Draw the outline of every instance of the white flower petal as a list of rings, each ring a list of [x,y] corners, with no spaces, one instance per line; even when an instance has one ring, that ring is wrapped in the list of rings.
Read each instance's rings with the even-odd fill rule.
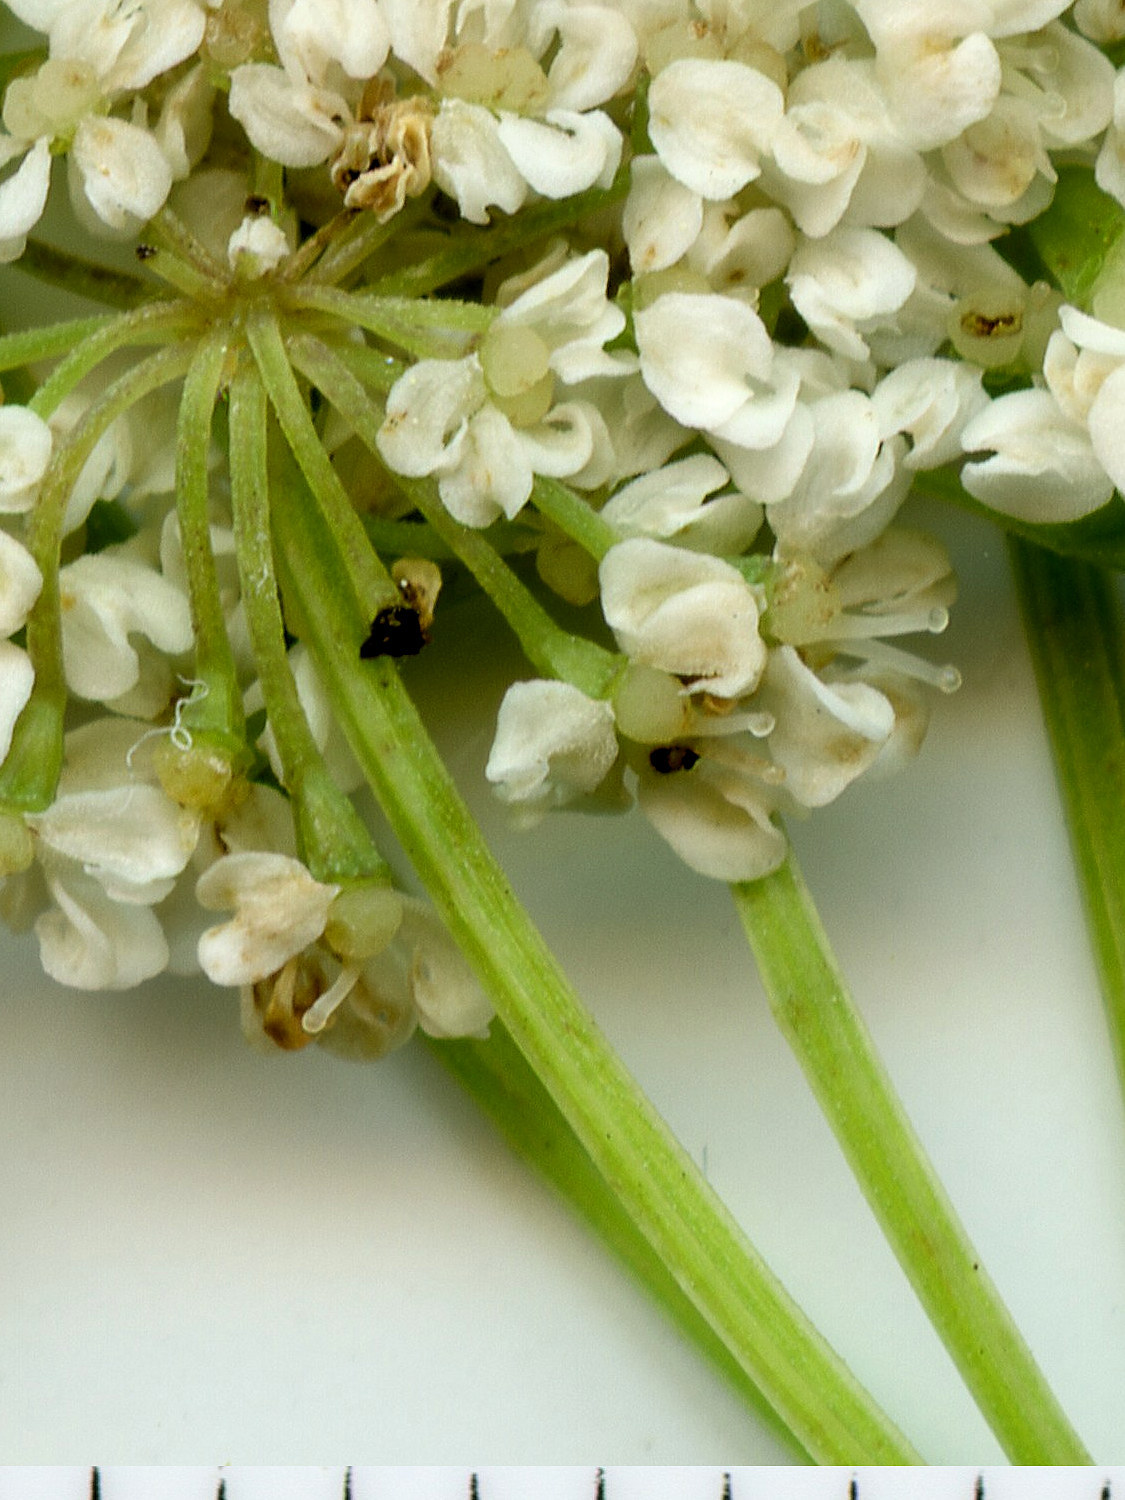
[[[463,217],[476,224],[488,224],[488,207],[494,205],[506,214],[515,213],[527,195],[527,184],[500,140],[499,123],[491,112],[481,106],[456,99],[444,99],[432,125],[430,146],[434,182],[457,202]]]
[[[35,674],[29,658],[23,649],[9,641],[4,640],[0,642],[0,761],[7,756],[16,724],[30,697],[34,684]]]
[[[674,179],[656,156],[641,156],[632,161],[630,188],[624,211],[623,229],[634,274],[639,275],[664,269],[679,260],[695,243],[703,223],[703,201],[699,195]]]
[[[422,1029],[434,1037],[478,1036],[485,1035],[495,1010],[460,951],[434,913],[421,902],[406,900],[403,904],[403,917],[394,945],[407,951],[407,985]]]
[[[101,553],[84,555],[63,569],[60,574],[63,650],[68,686],[82,697],[107,702],[132,689],[140,674],[138,655],[128,638],[133,631],[146,637],[163,652],[174,655],[186,652],[194,641],[187,598],[152,568],[109,550]]]
[[[378,448],[386,463],[396,472],[416,478],[455,464],[467,427],[468,418],[482,405],[486,394],[483,376],[476,355],[457,361],[419,360],[395,384],[388,397],[386,417],[378,435]]]
[[[560,44],[551,63],[548,75],[551,107],[577,111],[589,110],[605,102],[628,82],[637,56],[637,39],[628,18],[612,5],[569,3],[540,6],[541,14],[558,28]]]
[[[339,887],[315,881],[302,862],[279,854],[247,852],[222,856],[203,873],[196,884],[196,899],[207,910],[235,909],[234,919],[206,931],[198,941],[199,964],[213,983],[230,986],[254,983],[269,976],[320,936]]]
[[[348,114],[345,102],[335,93],[299,83],[278,66],[250,62],[233,70],[228,102],[231,115],[242,125],[255,148],[271,159],[291,167],[312,167],[325,161],[341,143],[343,124]]]
[[[25,407],[0,405],[0,513],[20,513],[30,509],[34,501],[37,487],[50,461],[53,443],[51,430],[43,419]]]
[[[309,80],[318,84],[324,81],[332,64],[338,64],[349,77],[364,80],[375,75],[386,61],[390,45],[390,34],[376,0],[295,0],[279,28],[274,27],[279,49],[299,62]]]
[[[673,62],[654,77],[649,92],[649,134],[666,169],[685,186],[709,200],[731,197],[759,175],[761,154],[769,149],[774,129],[783,112],[783,97],[777,85],[763,74],[739,62],[683,58]]]
[[[802,661],[793,646],[782,646],[771,653],[759,696],[762,706],[774,715],[777,724],[768,741],[774,762],[785,772],[785,790],[804,806],[815,807],[830,803],[873,762],[894,728],[894,711],[886,696],[863,682],[825,683]]]
[[[755,689],[765,665],[767,651],[758,633],[758,607],[751,589],[736,569],[721,560],[645,538],[630,538],[610,548],[599,567],[603,612],[622,649],[634,660],[683,678],[689,690],[702,689],[721,697],[736,697]]]
[[[772,343],[761,319],[747,303],[735,298],[705,294],[669,292],[635,314],[634,322],[644,381],[669,414],[686,425],[708,428],[720,426],[742,406],[751,392],[749,379],[768,380],[773,360]]]
[[[25,624],[28,613],[42,589],[42,574],[37,564],[24,546],[6,532],[0,530],[0,637],[8,637]]]
[[[500,116],[498,138],[525,181],[536,191],[551,199],[569,197],[595,185],[609,187],[620,160],[623,141],[617,128],[603,111],[593,111],[582,114],[567,110],[556,109],[548,112],[544,122],[506,113]]]
[[[61,984],[84,990],[121,990],[131,988],[161,973],[168,963],[168,946],[156,915],[146,906],[122,905],[108,897],[99,885],[76,869],[61,867],[48,876],[48,885],[56,905],[39,917],[34,926],[40,945],[40,957],[45,972]]]
[[[771,808],[764,788],[759,789],[743,779],[738,786],[723,778],[712,779],[700,773],[705,763],[694,769],[665,775],[646,772],[638,782],[638,804],[657,832],[692,870],[711,878],[733,883],[758,879],[778,868],[785,858],[787,846],[784,834],[770,819]]]
[[[1030,522],[1063,522],[1077,519],[1105,505],[1114,489],[1095,453],[1087,430],[1066,416],[1048,391],[1025,389],[999,397],[967,425],[961,437],[966,452],[993,450],[992,458],[963,465],[961,479],[969,494],[1000,512]]]
[[[89,790],[60,795],[46,812],[28,816],[28,822],[45,845],[79,864],[113,899],[130,904],[150,905],[167,897],[176,876],[185,868],[198,841],[199,816],[178,806],[158,787],[136,782],[104,790]]]
[[[85,117],[77,128],[68,160],[72,186],[76,177],[87,203],[99,220],[114,230],[129,231],[153,217],[165,201],[172,184],[172,169],[152,134],[138,126],[112,117]]]
[[[22,254],[27,234],[43,213],[49,188],[50,172],[50,143],[44,138],[35,142],[16,171],[0,185],[0,263],[15,260]]]
[[[439,492],[443,503],[452,515],[464,525],[479,527],[487,526],[502,513],[512,519],[530,497],[533,479],[530,449],[505,416],[493,406],[485,405],[468,423],[455,466],[448,468],[439,481]]]
[[[508,688],[498,713],[496,733],[484,774],[503,801],[557,807],[596,790],[614,762],[618,751],[612,707],[606,702],[591,699],[571,684],[559,681],[537,680],[514,683]]]

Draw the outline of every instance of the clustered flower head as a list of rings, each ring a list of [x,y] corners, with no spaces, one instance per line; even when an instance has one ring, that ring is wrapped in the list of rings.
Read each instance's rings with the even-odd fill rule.
[[[372,551],[357,576],[382,593],[356,657],[408,657],[440,636],[442,572],[471,575],[514,628],[533,666],[501,702],[485,776],[523,822],[559,807],[637,807],[691,869],[726,882],[763,877],[786,858],[781,816],[827,805],[859,778],[895,769],[919,749],[933,693],[956,687],[956,670],[897,640],[942,631],[956,590],[944,549],[900,512],[913,486],[960,481],[975,500],[1018,523],[1069,522],[1101,509],[1125,480],[1125,300],[1108,268],[1087,306],[1068,304],[1037,270],[1027,233],[1076,169],[1125,207],[1125,90],[1109,57],[1125,38],[1125,10],[1104,0],[275,0],[10,0],[21,25],[0,115],[0,259],[33,266],[52,180],[89,260],[102,238],[133,243],[139,259],[133,310],[17,357],[0,416],[0,841],[5,914],[36,931],[47,972],[80,988],[126,988],[170,968],[240,989],[246,1031],[289,1049],[313,1039],[355,1055],[381,1054],[419,1026],[439,1036],[481,1032],[490,1010],[447,932],[352,828],[359,772],[269,537],[269,487],[296,471],[329,527]],[[560,600],[588,621],[577,638],[552,622]]]

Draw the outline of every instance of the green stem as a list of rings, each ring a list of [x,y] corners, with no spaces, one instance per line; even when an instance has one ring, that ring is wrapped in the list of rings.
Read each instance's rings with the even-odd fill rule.
[[[514,1151],[549,1182],[645,1287],[681,1331],[717,1369],[778,1440],[792,1449],[796,1442],[752,1381],[705,1321],[643,1236],[599,1173],[569,1125],[498,1019],[492,1020],[486,1042],[468,1038],[451,1041],[423,1038],[429,1049],[491,1119]]]
[[[626,164],[620,170],[609,188],[594,188],[565,199],[549,201],[522,210],[516,215],[481,230],[473,230],[461,223],[455,243],[422,261],[404,267],[374,281],[370,290],[381,295],[424,296],[463,277],[474,275],[500,258],[572,226],[589,215],[619,202],[628,192],[630,174]]]
[[[90,337],[114,324],[117,318],[107,314],[62,322],[40,328],[33,328],[0,336],[0,371],[15,369],[31,363],[53,359],[70,351]]]
[[[225,287],[229,279],[228,269],[214,258],[180,218],[165,204],[146,228],[146,234],[159,246],[172,253],[178,261],[192,265],[213,290]]]
[[[71,294],[123,310],[133,309],[153,299],[156,289],[139,278],[86,260],[31,238],[15,265],[15,269]]]
[[[243,359],[233,379],[230,392],[230,471],[236,552],[243,604],[266,708],[282,768],[282,779],[293,801],[299,849],[315,878],[326,881],[382,876],[386,870],[356,812],[328,773],[301,706],[287,651],[271,541],[266,393],[254,363]]]
[[[1101,982],[1119,1076],[1125,1087],[1125,640],[1113,586],[1105,571],[1089,564],[1059,557],[1023,542],[1009,538],[1009,554],[1067,821]]]
[[[29,405],[40,417],[48,418],[86,375],[112,354],[126,347],[157,343],[172,346],[178,337],[186,336],[198,328],[198,314],[185,302],[155,302],[119,316],[99,328],[75,347],[39,388]]]
[[[236,666],[230,644],[211,544],[208,459],[214,410],[230,349],[229,336],[221,331],[202,343],[186,376],[179,412],[177,438],[176,507],[195,638],[195,677],[204,684],[204,692],[191,696],[182,720],[189,731],[214,734],[232,750],[243,747],[245,723]]]
[[[392,479],[422,515],[434,533],[470,571],[516,634],[529,661],[542,673],[571,682],[592,697],[605,698],[612,691],[623,665],[621,658],[594,643],[563,630],[551,618],[481,532],[463,526],[448,513],[437,494],[433,482],[391,474]],[[305,336],[290,347],[299,368],[341,413],[380,464],[377,439],[382,413],[358,381],[326,345]]]
[[[596,560],[600,561],[612,546],[621,539],[615,529],[578,494],[560,481],[546,476],[535,476],[531,499],[540,514],[551,520],[567,536]]]
[[[402,596],[372,548],[348,496],[322,444],[292,370],[278,323],[270,309],[254,309],[247,321],[247,335],[270,400],[288,444],[319,503],[338,546],[350,559],[362,583],[360,598],[374,602],[370,618],[381,609],[399,604]]]
[[[1088,1464],[1091,1459],[1058,1404],[980,1260],[926,1156],[848,992],[807,889],[791,856],[772,876],[732,887],[738,912],[754,952],[776,1020],[797,1057],[888,1240],[978,1404],[1014,1464]]]
[[[170,345],[137,364],[98,397],[56,451],[47,470],[28,524],[27,545],[43,576],[43,587],[27,621],[27,647],[36,675],[32,696],[16,724],[9,753],[0,771],[0,804],[27,810],[39,810],[50,804],[61,766],[66,689],[62,655],[59,580],[60,552],[67,502],[86,461],[109,426],[145,396],[183,375],[191,361],[192,349]]]
[[[343,281],[391,238],[409,228],[421,217],[427,206],[423,198],[407,204],[393,219],[380,223],[373,214],[360,211],[352,214],[350,223],[328,236],[329,225],[321,232],[330,242],[303,283],[337,284]],[[292,273],[287,265],[283,270],[281,278],[295,280],[304,274],[300,261],[301,251],[297,252]]]
[[[340,290],[334,287],[303,284],[291,292],[291,305],[297,309],[328,314],[349,326],[358,326],[419,359],[458,359],[465,355],[496,316],[496,309],[476,303],[455,301],[451,299],[429,300],[359,294]]]
[[[784,1292],[602,1037],[517,901],[450,780],[390,659],[359,660],[367,619],[338,584],[349,563],[300,490],[281,485],[273,509],[286,597],[294,622],[310,648],[344,730],[389,821],[449,929],[473,965],[521,1052],[560,1109],[617,1199],[685,1293],[810,1455],[822,1463],[914,1463],[918,1456]]]

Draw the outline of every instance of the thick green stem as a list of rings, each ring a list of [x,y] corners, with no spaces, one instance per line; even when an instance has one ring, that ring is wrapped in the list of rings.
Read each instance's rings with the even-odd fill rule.
[[[27,625],[27,649],[36,673],[33,692],[15,727],[9,752],[0,771],[0,804],[27,810],[41,810],[51,802],[61,766],[66,688],[62,655],[59,579],[60,552],[67,504],[74,486],[93,449],[111,424],[147,395],[183,375],[191,361],[191,349],[174,346],[160,350],[128,371],[97,398],[55,453],[45,475],[28,525],[27,545],[43,576],[43,587],[29,615]]]
[[[271,311],[264,307],[253,311],[247,322],[248,337],[266,389],[286,439],[311,490],[315,494],[338,547],[348,556],[353,570],[362,581],[362,598],[376,601],[370,615],[402,602],[397,588],[371,546],[360,521],[321,441],[296,381],[277,322]]]
[[[1112,579],[1103,570],[1087,563],[1063,558],[1018,540],[1009,539],[1009,554],[1071,840],[1104,997],[1119,1076],[1125,1087],[1125,639]]]
[[[491,1119],[518,1156],[539,1172],[560,1194],[646,1288],[687,1339],[691,1340],[782,1443],[794,1448],[795,1440],[732,1355],[711,1329],[640,1232],[596,1168],[569,1125],[498,1019],[492,1020],[487,1040],[466,1039],[436,1041],[424,1037],[429,1049]]]
[[[567,536],[596,560],[600,561],[612,546],[621,539],[615,529],[578,494],[560,481],[544,476],[536,476],[533,486],[531,500],[540,514],[551,520]]]
[[[282,769],[282,779],[292,798],[299,848],[314,877],[324,881],[384,876],[386,871],[354,809],[328,773],[301,706],[287,652],[271,541],[266,394],[254,364],[244,359],[233,378],[230,395],[230,470],[236,549],[243,602],[257,670]]]
[[[1021,1464],[1087,1464],[1092,1461],[1060,1407],[990,1279],[929,1162],[847,990],[810,897],[792,856],[775,874],[732,887],[738,911],[757,960],[776,1019],[798,1059],[891,1246],[979,1406],[1012,1461]]]
[[[230,349],[229,336],[221,332],[202,343],[186,377],[178,418],[176,497],[177,514],[195,638],[195,676],[204,686],[202,693],[192,695],[182,718],[187,729],[216,735],[232,750],[241,746],[244,736],[244,717],[236,667],[229,639],[211,544],[208,460],[214,410]]]
[[[559,1108],[615,1196],[688,1297],[811,1456],[824,1463],[914,1463],[918,1456],[802,1315],[762,1261],[601,1036],[517,901],[445,770],[390,659],[359,660],[368,617],[338,585],[349,564],[303,492],[281,484],[272,507],[288,608],[314,658],[349,741],[398,838],[451,932],[477,971],[518,1047]]]
[[[620,674],[623,660],[595,643],[569,633],[556,624],[492,546],[485,534],[459,524],[444,508],[432,481],[390,476],[424,518],[436,536],[467,567],[512,628],[531,664],[546,675],[569,681],[594,698],[608,697]],[[292,352],[303,372],[340,411],[380,464],[377,441],[382,412],[358,381],[328,347],[309,337],[293,343]]]

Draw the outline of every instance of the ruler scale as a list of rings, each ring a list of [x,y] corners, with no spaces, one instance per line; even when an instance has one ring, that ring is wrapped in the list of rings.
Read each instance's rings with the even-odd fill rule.
[[[227,1465],[200,1466],[57,1468],[0,1466],[0,1500],[1125,1500],[1125,1467],[1051,1468],[847,1468],[664,1466],[500,1466],[472,1468],[437,1466],[262,1467]]]

